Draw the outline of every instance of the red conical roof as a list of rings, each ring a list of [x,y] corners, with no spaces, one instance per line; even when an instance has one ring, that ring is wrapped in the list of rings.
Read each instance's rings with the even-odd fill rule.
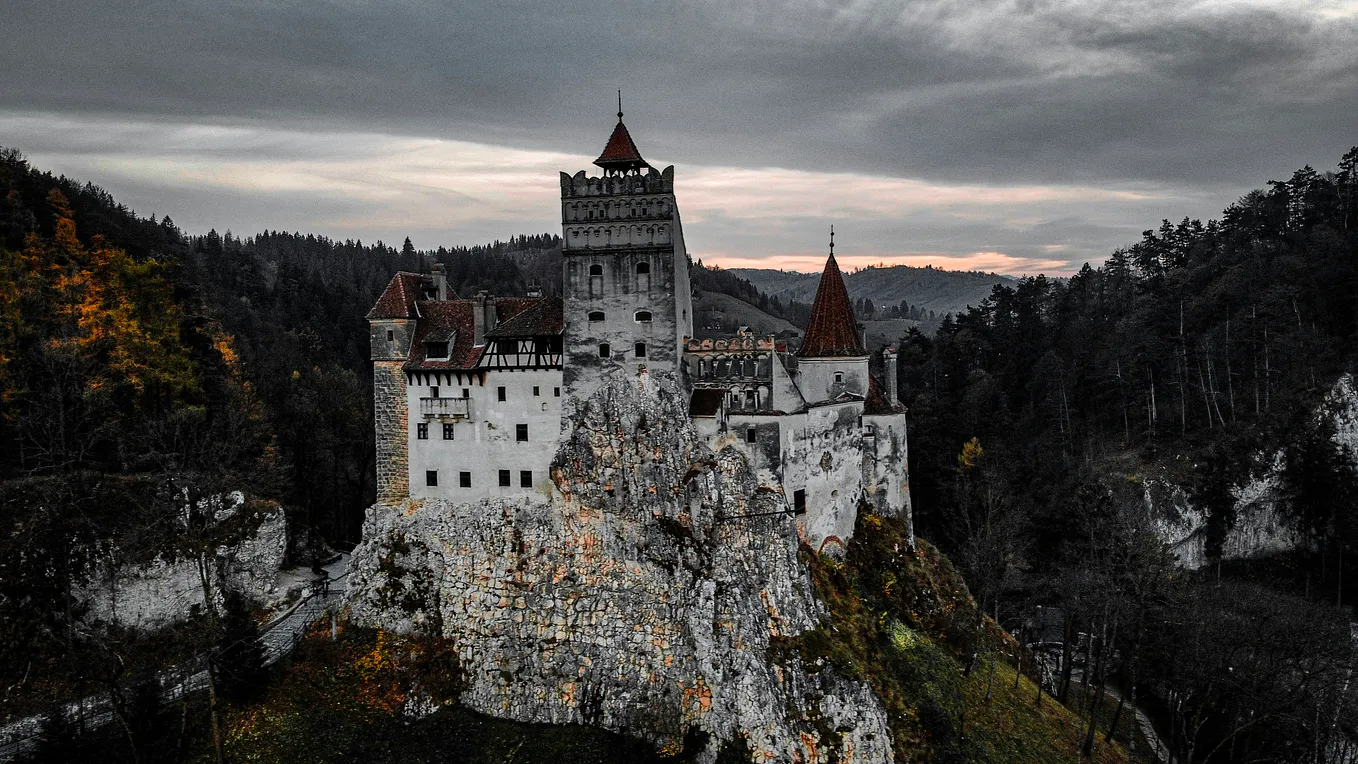
[[[602,153],[593,163],[607,170],[624,171],[651,167],[641,156],[627,129],[623,123],[619,114],[619,120]]]
[[[862,346],[850,299],[835,258],[830,254],[821,277],[803,343],[797,354],[800,358],[866,356],[867,352]]]

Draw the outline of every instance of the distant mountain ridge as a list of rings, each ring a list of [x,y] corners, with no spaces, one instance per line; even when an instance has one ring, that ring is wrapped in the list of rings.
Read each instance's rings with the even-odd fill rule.
[[[913,306],[933,311],[939,315],[962,312],[989,296],[994,286],[1014,284],[1013,278],[997,274],[968,271],[952,271],[934,268],[898,265],[887,267],[868,267],[845,275],[845,283],[854,301],[867,298],[879,307],[897,305],[903,300]],[[764,293],[772,297],[804,303],[813,302],[820,274],[770,269],[734,268],[727,271],[751,283]]]

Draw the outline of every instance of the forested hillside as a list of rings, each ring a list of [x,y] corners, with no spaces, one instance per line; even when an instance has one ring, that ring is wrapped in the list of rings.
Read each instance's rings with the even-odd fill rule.
[[[899,315],[904,305],[904,318],[923,320],[961,312],[985,298],[994,286],[1012,283],[1011,278],[991,273],[954,271],[901,265],[867,267],[845,273],[845,284],[860,313],[859,318],[873,318],[872,313],[895,309]],[[769,299],[808,305],[813,301],[820,274],[766,269],[736,268],[729,271],[733,276],[746,281]]]
[[[1035,605],[1057,606],[1056,637],[1085,651],[1085,670],[1130,690],[1152,690],[1185,760],[1278,761],[1321,760],[1355,708],[1345,673],[1353,657],[1348,626],[1358,563],[1350,552],[1358,541],[1358,477],[1352,452],[1331,438],[1315,409],[1340,374],[1354,369],[1358,354],[1358,153],[1356,148],[1331,173],[1305,168],[1232,204],[1219,220],[1166,222],[1097,268],[1087,265],[1069,281],[1033,277],[996,289],[985,302],[945,322],[933,339],[915,331],[904,340],[900,364],[903,400],[911,409],[911,478],[917,528],[957,560],[987,610],[1012,626]],[[1174,482],[1209,516],[1208,556],[1219,556],[1222,534],[1233,525],[1234,492],[1270,465],[1282,453],[1282,509],[1307,542],[1283,559],[1212,567],[1194,576],[1173,569],[1148,511],[1145,483],[1153,477]],[[1071,692],[1069,671],[1058,682],[1060,693]]]

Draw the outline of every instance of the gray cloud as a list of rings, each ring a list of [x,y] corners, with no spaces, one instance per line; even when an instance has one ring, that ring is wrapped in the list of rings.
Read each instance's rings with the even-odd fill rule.
[[[0,108],[222,120],[277,120],[486,141],[531,148],[588,152],[602,139],[615,86],[623,89],[644,148],[693,163],[867,171],[933,179],[1054,181],[1095,179],[1254,184],[1304,163],[1330,163],[1351,143],[1358,112],[1358,29],[1353,16],[1326,19],[1306,3],[1251,7],[1173,3],[949,1],[898,3],[591,3],[550,0],[518,3],[354,2],[19,2],[0,11],[10,44],[0,55],[9,84],[0,92]]]

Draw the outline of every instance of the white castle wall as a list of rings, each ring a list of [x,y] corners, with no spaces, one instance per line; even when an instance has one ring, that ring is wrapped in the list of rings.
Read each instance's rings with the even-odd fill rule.
[[[519,497],[547,491],[549,462],[560,441],[562,402],[566,394],[560,369],[535,369],[527,370],[486,370],[483,383],[464,377],[462,384],[438,384],[440,397],[461,397],[464,388],[469,395],[469,419],[452,420],[454,439],[444,440],[440,418],[422,416],[419,399],[432,396],[423,374],[405,389],[409,423],[407,436],[410,470],[410,496],[416,498],[443,498],[455,501],[471,501],[492,497]],[[528,424],[528,442],[516,441],[516,428],[520,424]],[[532,471],[533,486],[525,489],[520,483],[520,471]],[[459,472],[471,472],[471,488],[460,487]],[[499,470],[510,470],[510,487],[500,486]],[[427,486],[426,471],[438,472],[438,486]],[[419,423],[428,423],[428,438],[422,441],[417,437]],[[506,401],[498,401],[498,387],[505,387]],[[446,374],[441,381],[450,381]]]
[[[809,403],[831,400],[846,392],[865,397],[868,389],[869,369],[867,356],[837,358],[802,358],[797,361],[796,383],[801,393]],[[835,374],[842,374],[842,381],[836,382]]]

